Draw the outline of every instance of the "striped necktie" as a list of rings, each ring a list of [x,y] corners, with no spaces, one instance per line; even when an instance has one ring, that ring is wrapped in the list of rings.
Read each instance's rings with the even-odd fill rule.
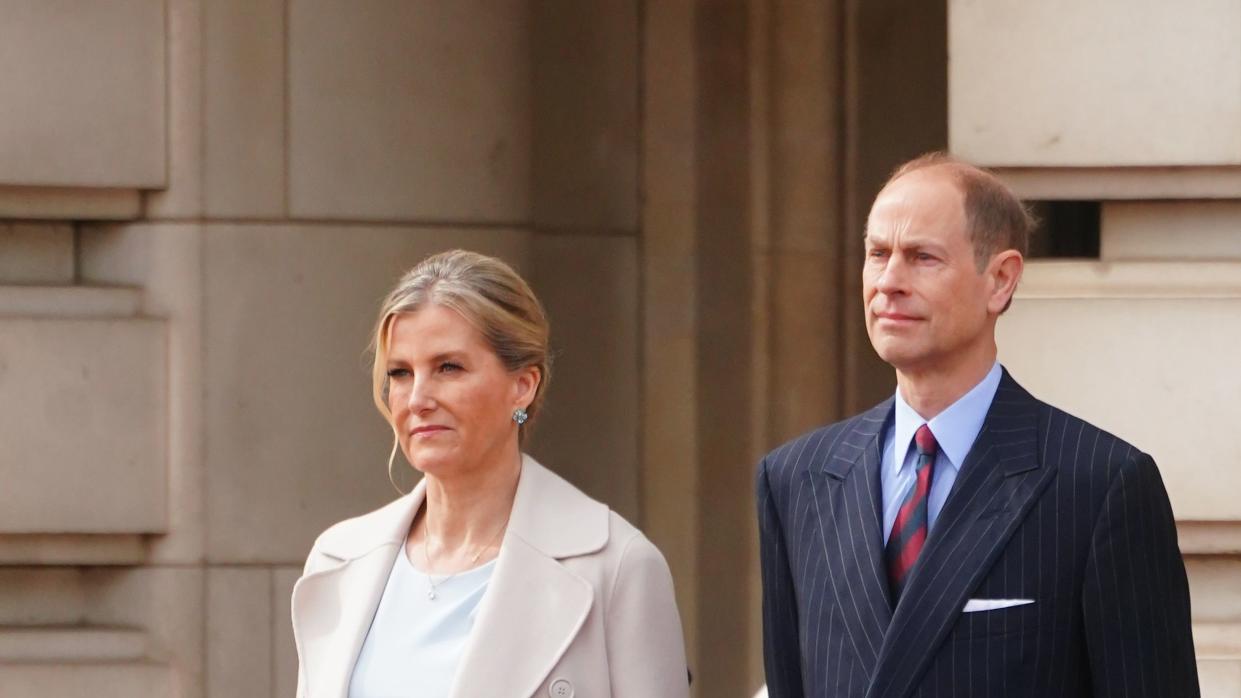
[[[928,501],[937,449],[937,443],[928,425],[924,424],[917,431],[914,438],[917,454],[915,483],[902,501],[885,549],[892,602],[894,606],[899,599],[910,571],[913,567],[924,545],[928,530]]]

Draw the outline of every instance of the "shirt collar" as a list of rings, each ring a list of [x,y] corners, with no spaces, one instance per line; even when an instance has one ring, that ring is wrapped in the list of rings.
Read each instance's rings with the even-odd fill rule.
[[[898,472],[903,466],[915,432],[924,424],[928,424],[935,437],[940,450],[954,470],[958,471],[979,433],[998,388],[1002,374],[1001,365],[997,361],[984,378],[968,392],[928,422],[905,402],[898,387],[895,396],[894,451],[893,465]]]

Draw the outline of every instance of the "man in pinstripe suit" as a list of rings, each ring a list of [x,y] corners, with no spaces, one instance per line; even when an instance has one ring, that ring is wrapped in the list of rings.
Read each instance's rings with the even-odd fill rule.
[[[1148,696],[1152,698],[1198,696],[1187,583],[1167,494],[1152,458],[1134,447],[1031,396],[998,364],[994,328],[1019,282],[1031,222],[1019,200],[991,174],[942,154],[919,158],[899,168],[877,197],[867,221],[863,293],[868,334],[877,353],[896,369],[896,395],[868,411],[795,439],[771,452],[758,467],[757,494],[761,541],[765,665],[771,698],[953,696]]]

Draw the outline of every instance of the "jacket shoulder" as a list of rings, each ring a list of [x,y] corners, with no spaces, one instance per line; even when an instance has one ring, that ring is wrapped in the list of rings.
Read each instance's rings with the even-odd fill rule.
[[[843,420],[807,432],[779,446],[768,453],[760,464],[760,470],[769,478],[786,478],[797,472],[822,462],[842,449],[856,450],[862,442],[867,441],[881,432],[890,416],[892,401],[888,400],[871,409]]]
[[[1143,460],[1153,461],[1150,456],[1129,442],[1112,433],[1066,411],[1042,402],[1043,414],[1040,432],[1043,437],[1040,447],[1042,459],[1045,463],[1056,466],[1061,474],[1075,480],[1110,481],[1118,471],[1130,464]]]
[[[345,519],[334,523],[318,535],[312,548],[312,553],[316,552],[341,557],[345,549],[353,547],[359,541],[376,539],[377,533],[391,527],[393,521],[407,516],[411,504],[410,495],[405,495],[369,512]]]

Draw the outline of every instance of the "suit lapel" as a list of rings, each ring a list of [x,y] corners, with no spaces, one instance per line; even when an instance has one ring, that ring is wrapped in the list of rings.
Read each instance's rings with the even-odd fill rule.
[[[456,698],[491,698],[502,695],[525,696],[534,694],[584,623],[592,605],[593,591],[590,584],[518,537],[505,541],[472,635],[464,652],[451,697]]]
[[[460,663],[452,698],[492,698],[499,695],[531,695],[561,657],[586,620],[593,606],[594,590],[590,583],[561,563],[563,559],[597,552],[608,543],[610,509],[586,496],[526,455],[509,522],[494,572]],[[425,480],[409,495],[371,514],[338,525],[324,534],[316,545],[318,569],[297,580],[292,597],[293,628],[309,698],[345,698],[356,660],[384,591],[392,567],[425,496]]]
[[[811,454],[811,466],[807,473],[812,491],[816,518],[819,562],[827,566],[829,586],[847,633],[847,640],[868,674],[874,669],[891,617],[890,605],[882,555],[881,504],[879,478],[883,428],[891,417],[893,401],[888,400],[859,417],[855,428],[840,434],[836,443],[827,446],[823,455]],[[825,457],[821,467],[814,464]]]
[[[316,544],[317,554],[329,564],[300,578],[294,586],[291,602],[294,635],[299,648],[308,697],[346,697],[353,668],[383,593],[397,554],[401,550],[414,515],[422,505],[426,483],[421,481],[412,493],[393,502],[376,512],[341,524],[325,533]]]
[[[868,697],[898,698],[908,695],[957,618],[970,592],[976,588],[1054,474],[1053,468],[1041,467],[1038,456],[1039,404],[1005,372],[980,434],[971,449],[908,582],[888,629]]]
[[[480,607],[475,625],[460,662],[451,698],[486,698],[533,695],[566,651],[588,617],[594,603],[594,586],[562,564],[563,559],[597,552],[608,543],[610,513],[607,507],[590,499],[526,455],[510,519],[491,582]]]
[[[295,585],[292,604],[304,655],[303,665],[311,696],[329,696],[345,698],[353,668],[388,579],[399,545],[389,544],[374,549],[369,553],[333,568],[303,578]]]

